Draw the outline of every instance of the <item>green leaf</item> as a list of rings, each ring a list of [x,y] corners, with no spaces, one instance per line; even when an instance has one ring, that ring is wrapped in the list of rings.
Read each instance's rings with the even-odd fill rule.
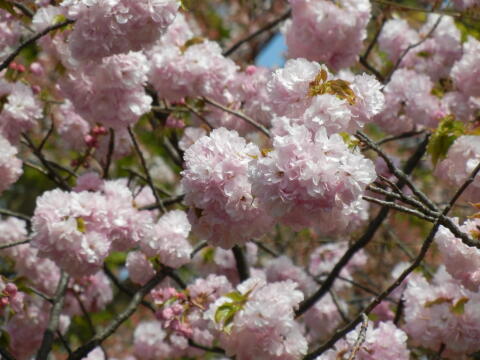
[[[451,302],[453,300],[450,298],[444,297],[440,297],[436,299],[431,301],[427,301],[424,306],[427,308],[433,307],[434,305],[438,305]]]
[[[452,305],[451,309],[452,313],[457,314],[455,315],[460,315],[464,314],[465,308],[464,310],[465,305],[469,300],[469,299],[465,297],[461,297],[457,302]]]
[[[232,312],[236,312],[235,311],[236,306],[234,304],[230,303],[225,303],[218,307],[218,309],[216,310],[214,318],[216,323],[223,324],[225,324],[226,320],[232,317]]]
[[[86,228],[86,224],[84,219],[80,217],[77,217],[76,220],[77,226],[77,230],[82,233],[85,233],[87,229]]]
[[[66,21],[67,20],[66,16],[62,14],[60,14],[56,15],[53,19],[53,21],[52,25],[55,25]]]
[[[438,127],[433,134],[429,142],[428,146],[427,151],[432,158],[432,161],[435,167],[439,161],[445,158],[447,154],[449,149],[458,137],[462,136],[466,133],[465,128],[463,123],[459,121],[456,121],[453,115],[448,115],[441,121]]]
[[[241,293],[237,291],[233,291],[233,292],[226,294],[225,296],[233,301],[238,303],[242,303],[246,300],[246,296],[241,294]]]

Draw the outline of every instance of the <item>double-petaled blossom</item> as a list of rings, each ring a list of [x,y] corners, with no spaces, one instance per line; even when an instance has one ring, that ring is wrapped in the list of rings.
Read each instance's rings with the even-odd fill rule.
[[[41,105],[34,95],[30,87],[21,82],[17,82],[13,84],[0,84],[0,93],[2,97],[6,95],[6,101],[0,109],[0,133],[12,143],[17,143],[22,132],[32,130],[41,118],[43,114]]]
[[[61,88],[67,98],[73,103],[75,112],[92,125],[101,124],[116,129],[123,129],[136,123],[141,115],[150,110],[152,99],[145,92],[144,86],[146,85],[149,66],[146,56],[139,52],[130,52],[126,54],[115,55],[105,58],[100,63],[90,63],[73,68],[61,82]]]
[[[441,356],[451,359],[457,359],[480,350],[478,339],[480,335],[480,314],[478,310],[480,303],[479,293],[470,291],[447,273],[444,267],[440,267],[431,282],[419,275],[412,276],[404,293],[405,307],[405,330],[409,335],[413,345],[431,349],[436,352],[442,347],[446,347]]]
[[[361,50],[363,41],[367,35],[366,28],[370,18],[371,5],[369,0],[342,0],[333,2],[326,0],[289,0],[292,7],[292,20],[288,22],[284,30],[288,47],[287,55],[291,58],[297,58],[301,57],[316,61],[320,61],[337,70],[351,66],[355,63]]]
[[[297,285],[292,281],[285,281],[268,284],[258,278],[251,278],[238,286],[237,291],[222,297],[212,304],[204,316],[211,321],[213,326],[223,331],[219,341],[229,356],[234,355],[238,360],[257,359],[261,360],[274,359],[283,359],[288,360],[299,359],[307,352],[307,342],[302,333],[299,325],[294,319],[294,309],[303,299],[303,293],[296,289]],[[220,312],[226,311],[230,305],[234,313],[233,320],[224,322]]]
[[[189,217],[192,223],[194,233],[204,238],[212,244],[227,249],[232,247],[236,244],[244,243],[253,237],[262,235],[271,228],[271,219],[259,205],[256,198],[252,195],[252,188],[248,175],[248,166],[252,159],[262,157],[256,145],[247,142],[234,131],[230,131],[224,128],[219,128],[211,132],[209,136],[202,137],[185,151],[185,169],[182,173],[183,177],[182,183],[185,193],[185,203],[191,207]]]
[[[76,21],[74,28],[68,40],[71,53],[77,60],[98,60],[107,56],[141,50],[154,44],[174,20],[181,2],[177,0],[142,0],[138,1],[124,0],[103,1],[99,0],[66,0],[62,4],[67,10],[68,17]]]
[[[369,325],[368,326],[364,335],[364,339],[355,356],[357,360],[406,360],[410,359],[410,353],[407,347],[407,336],[404,331],[398,328],[391,322],[381,322],[375,328]],[[316,358],[316,360],[332,360],[348,358],[351,356],[356,343],[361,335],[361,324],[355,330],[347,334],[346,338],[339,341],[335,344],[335,349],[329,350],[322,355]]]
[[[480,142],[478,136],[472,135],[458,137],[449,149],[445,159],[442,160],[438,165],[436,172],[437,176],[448,184],[457,188],[461,186],[468,178],[475,168],[480,162]],[[480,201],[480,178],[476,177],[473,182],[463,193],[462,197],[474,202]]]
[[[23,172],[22,167],[22,162],[17,156],[17,149],[9,143],[10,142],[0,134],[0,194],[7,189],[14,183],[16,182]]]
[[[452,277],[459,281],[463,286],[472,291],[477,292],[480,286],[480,250],[476,248],[465,245],[460,238],[455,237],[448,229],[442,226],[439,230],[436,237],[436,241],[443,258],[446,269]],[[461,231],[467,234],[473,238],[480,238],[480,219],[466,220],[460,227]]]
[[[337,233],[348,228],[350,217],[354,215],[349,206],[359,200],[365,188],[376,177],[373,163],[358,152],[350,150],[339,135],[328,136],[325,129],[321,129],[314,135],[304,126],[293,126],[288,128],[289,132],[286,136],[276,136],[273,140],[273,150],[252,161],[249,174],[252,185],[252,193],[263,207],[268,209],[269,213],[282,223],[291,226],[295,229],[301,229],[305,227],[314,227],[322,233]]]

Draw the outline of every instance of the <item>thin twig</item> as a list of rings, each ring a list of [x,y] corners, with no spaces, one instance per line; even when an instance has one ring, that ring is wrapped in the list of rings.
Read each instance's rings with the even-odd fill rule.
[[[48,27],[41,31],[24,41],[0,64],[0,71],[1,71],[8,67],[10,64],[23,49],[28,46],[34,43],[39,39],[51,32],[62,28],[74,22],[73,20],[67,20]]]
[[[362,131],[357,131],[355,136],[373,150],[381,157],[383,158],[386,163],[388,167],[390,172],[394,174],[398,179],[403,181],[410,189],[417,198],[425,205],[429,208],[434,211],[438,211],[437,206],[422,192],[416,187],[405,173],[396,167],[391,159],[366,135]]]
[[[262,27],[246,37],[237,42],[228,49],[223,52],[223,56],[227,57],[231,55],[243,45],[249,42],[257,37],[263,33],[270,30],[274,28],[282,22],[289,18],[292,12],[290,9],[276,19],[268,23]]]
[[[193,107],[191,106],[187,103],[184,104],[184,105],[189,111],[195,115],[202,121],[206,124],[210,131],[214,129],[214,127],[205,116],[204,116]]]
[[[162,200],[161,200],[160,204],[152,204],[141,207],[139,210],[152,210],[160,208],[160,206],[166,207],[174,204],[182,202],[185,196],[184,194],[181,194],[170,198],[166,198]]]
[[[229,108],[211,99],[203,97],[202,99],[207,103],[215,107],[240,118],[248,123],[264,134],[268,137],[272,136],[271,135],[268,129],[264,126],[259,123],[245,114],[241,112],[229,109]]]
[[[68,360],[79,360],[85,357],[95,348],[103,343],[108,338],[115,333],[116,330],[127,320],[131,317],[136,310],[138,306],[146,295],[165,278],[166,274],[164,271],[160,271],[142,287],[137,291],[126,308],[113,320],[110,323],[106,328],[101,331],[89,341],[74,351],[68,358]]]
[[[72,351],[67,341],[64,337],[58,329],[56,333],[62,344],[69,355],[73,354],[72,353]]]
[[[432,28],[430,30],[421,40],[415,43],[410,45],[402,52],[400,56],[397,60],[395,64],[392,68],[388,74],[385,79],[385,84],[389,83],[393,74],[398,68],[405,57],[409,52],[411,50],[419,46],[425,42],[435,31],[439,25],[443,17],[444,16],[439,16],[439,17]]]
[[[401,134],[388,137],[385,138],[377,142],[377,145],[382,145],[389,142],[412,137],[425,133],[425,130],[421,130],[417,131],[413,130],[414,131],[410,131],[402,133]]]
[[[27,240],[24,240],[7,244],[2,245],[0,246],[0,250],[2,250],[17,246],[29,243],[30,241],[30,239],[25,239]]]
[[[429,249],[432,244],[436,234],[441,225],[440,221],[441,217],[439,217],[433,226],[430,232],[422,245],[422,247],[418,255],[410,266],[402,272],[400,276],[385,290],[370,303],[350,324],[339,330],[326,342],[314,351],[308,354],[303,360],[312,360],[319,356],[328,349],[335,345],[336,342],[355,328],[357,324],[361,321],[364,315],[368,315],[374,308],[390,294],[418,267],[425,257]],[[457,191],[447,206],[443,210],[441,215],[446,216],[465,190],[474,180],[477,175],[480,171],[480,163],[479,163],[465,182]]]
[[[29,18],[33,18],[34,14],[35,13],[31,10],[25,5],[21,3],[16,1],[12,1],[11,4],[16,8],[20,10],[23,14]]]
[[[393,202],[385,201],[372,197],[367,196],[363,196],[362,199],[379,205],[388,207],[408,214],[413,215],[419,218],[433,223],[436,219],[425,214],[420,212],[420,211],[405,207],[397,204]]]
[[[104,264],[103,269],[108,278],[112,281],[119,290],[124,293],[130,297],[134,296],[135,292],[129,289],[128,287],[124,286],[111,270],[110,270],[106,264]],[[155,313],[156,311],[155,307],[150,303],[144,300],[142,300],[141,304],[152,312]]]
[[[196,254],[208,246],[208,243],[205,241],[203,241],[200,243],[195,247],[190,255],[190,258],[193,259]]]
[[[385,219],[387,218],[389,211],[389,207],[382,207],[378,214],[369,224],[363,235],[349,247],[345,253],[335,265],[319,289],[312,295],[301,303],[296,312],[296,317],[303,315],[306,311],[325,295],[333,285],[336,279],[340,274],[342,270],[357,252],[364,248],[371,240]],[[428,142],[428,135],[418,147],[414,154],[410,157],[405,165],[404,172],[406,174],[411,174],[425,153]],[[397,186],[401,189],[405,184],[405,180],[399,179]]]
[[[0,208],[0,215],[6,215],[4,216],[14,217],[25,221],[29,224],[31,220],[30,217],[24,214],[23,214],[6,209]]]
[[[152,191],[160,210],[164,213],[166,213],[166,210],[163,204],[155,186],[152,178],[148,169],[144,155],[139,146],[138,142],[134,133],[133,132],[131,127],[127,127],[128,131],[133,144],[137,154],[139,158],[148,183]]]
[[[356,355],[365,341],[366,339],[366,334],[368,326],[368,317],[364,314],[362,314],[362,325],[357,339],[352,350],[351,355],[350,355],[348,360],[354,360]]]

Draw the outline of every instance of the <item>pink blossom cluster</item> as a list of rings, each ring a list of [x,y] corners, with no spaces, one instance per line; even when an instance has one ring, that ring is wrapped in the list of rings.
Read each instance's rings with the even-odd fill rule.
[[[28,244],[25,244],[2,250],[3,254],[15,261],[15,270],[18,275],[26,278],[35,288],[44,293],[49,295],[53,295],[60,277],[60,272],[57,266],[51,260],[39,257],[37,249]],[[24,221],[11,217],[0,221],[0,244],[5,245],[27,240],[28,235],[26,225]]]
[[[454,236],[449,230],[442,226],[439,230],[436,236],[436,241],[443,258],[446,270],[454,279],[462,284],[466,288],[473,292],[477,292],[480,286],[480,251],[476,248],[465,245],[462,240]],[[480,234],[480,219],[474,219],[472,220],[467,220],[460,226],[460,230],[474,238],[478,238]],[[459,219],[455,219],[457,223]]]
[[[405,330],[409,335],[414,345],[423,347],[438,351],[441,346],[445,346],[445,350],[442,354],[443,358],[458,359],[464,355],[479,351],[480,347],[477,340],[480,332],[480,317],[478,309],[480,299],[479,294],[468,290],[459,282],[448,274],[444,267],[440,267],[431,282],[419,275],[412,276],[404,293],[405,305]]]
[[[390,82],[384,87],[385,103],[385,110],[375,117],[375,122],[390,133],[400,133],[410,131],[417,126],[432,127],[436,127],[439,121],[445,114],[440,110],[440,100],[431,93],[434,85],[429,76],[415,71],[401,68],[395,71],[391,78]]]
[[[16,182],[23,172],[22,167],[22,161],[16,157],[17,153],[17,149],[9,143],[10,142],[0,134],[0,194],[11,186],[12,184]]]
[[[393,19],[386,22],[379,38],[379,44],[381,49],[386,52],[394,63],[398,61],[402,55],[406,55],[399,66],[410,69],[429,76],[434,80],[448,77],[453,64],[462,56],[461,36],[460,31],[456,28],[453,17],[443,17],[439,20],[438,15],[431,15],[418,32],[411,27],[405,19]],[[421,38],[425,40],[419,45],[405,53],[408,48],[420,42]],[[431,33],[432,28],[436,30]]]
[[[5,326],[5,329],[9,336],[9,347],[16,359],[23,360],[31,359],[31,357],[39,347],[42,341],[44,332],[48,325],[50,309],[51,305],[42,299],[26,296],[24,300],[24,305],[23,310],[18,312],[11,317]],[[58,329],[63,335],[70,324],[70,318],[64,314],[60,315]]]
[[[337,70],[351,66],[356,62],[364,40],[367,35],[366,29],[371,13],[371,5],[369,0],[342,0],[333,2],[326,0],[289,0],[292,8],[292,19],[284,28],[288,50],[288,58],[303,58],[324,63]]]
[[[325,339],[342,323],[342,316],[340,311],[348,312],[348,305],[342,300],[338,298],[336,303],[330,294],[326,294],[309,309],[303,317],[306,327],[306,338],[310,341],[316,341]],[[315,275],[310,273],[308,275],[305,270],[293,264],[292,260],[286,256],[281,256],[267,263],[264,271],[266,276],[267,281],[272,283],[286,281],[292,281],[296,283],[298,288],[302,291],[305,297],[311,296],[318,285],[314,280]]]
[[[143,0],[139,1],[123,0],[106,1],[94,0],[64,0],[61,5],[67,9],[68,17],[76,21],[74,28],[68,40],[70,51],[75,58],[81,60],[98,60],[104,57],[134,51],[138,51],[153,44],[165,32],[167,28],[174,20],[180,4],[179,0]]]
[[[177,335],[194,340],[205,346],[211,346],[215,338],[215,333],[210,329],[208,320],[203,318],[203,313],[207,310],[209,306],[221,296],[232,290],[232,286],[226,277],[211,274],[206,278],[200,278],[188,286],[185,291],[180,292],[172,288],[164,288],[152,291],[152,296],[159,309],[156,314],[158,320],[162,322],[163,326]]]
[[[83,191],[77,192],[66,192],[58,189],[46,192],[37,199],[37,204],[32,221],[33,234],[32,245],[38,249],[40,255],[48,258],[75,277],[95,274],[100,268],[104,260],[112,249],[124,250],[136,245],[143,239],[150,236],[153,230],[153,219],[148,212],[139,211],[135,208],[131,191],[127,188],[122,180],[105,182],[100,190],[96,192]]]
[[[458,138],[449,149],[446,158],[439,163],[435,172],[437,176],[451,186],[458,188],[466,181],[474,169],[480,162],[480,143],[477,135],[466,135]],[[471,185],[467,188],[463,194],[463,197],[473,202],[480,201],[480,178],[476,177]]]
[[[249,144],[235,131],[230,131],[224,128],[220,128],[212,131],[209,136],[202,137],[185,151],[185,169],[182,173],[182,183],[185,193],[185,203],[192,207],[188,215],[194,232],[214,245],[227,249],[232,247],[236,244],[244,243],[252,238],[263,234],[270,229],[272,221],[265,211],[259,207],[257,200],[252,194],[252,187],[248,175],[248,166],[253,159],[262,155],[255,144]]]
[[[454,65],[451,72],[451,76],[458,90],[467,96],[480,97],[480,82],[479,78],[480,70],[480,66],[478,62],[478,57],[480,54],[480,41],[470,36],[468,40],[463,46],[463,56]]]
[[[150,111],[152,99],[145,92],[144,87],[147,81],[147,75],[149,67],[146,56],[139,52],[130,52],[126,54],[115,55],[105,58],[99,63],[90,63],[78,66],[70,71],[65,79],[61,83],[61,89],[74,106],[75,112],[90,123],[92,127],[99,124],[116,129],[123,129],[136,123],[141,115]],[[83,129],[84,125],[77,119],[75,123]]]
[[[19,140],[21,133],[33,129],[43,115],[42,107],[30,87],[21,82],[7,83],[0,79],[0,97],[6,96],[6,101],[0,109],[0,134],[7,138],[11,143],[16,144]]]
[[[0,9],[0,60],[3,60],[11,52],[13,47],[17,42],[22,33],[19,21],[11,14],[4,9]]]
[[[341,74],[337,77],[331,74],[325,66],[303,59],[288,60],[284,68],[276,70],[267,84],[268,104],[278,117],[273,119],[273,130],[275,134],[284,134],[286,130],[284,129],[287,124],[295,124],[304,125],[312,131],[315,132],[322,128],[327,129],[328,134],[342,132],[353,132],[361,128],[383,109],[385,100],[381,90],[382,86],[373,76],[365,74],[359,76],[344,72],[346,79]]]
[[[262,206],[281,223],[298,230],[307,227],[315,227],[320,233],[327,234],[339,233],[347,230],[352,218],[357,215],[350,206],[358,202],[365,188],[376,176],[373,163],[357,151],[351,151],[339,135],[328,136],[325,129],[321,129],[314,135],[304,126],[291,126],[287,135],[273,138],[273,150],[264,156],[260,156],[252,162],[249,173],[252,184],[252,193]]]
[[[140,247],[145,254],[150,257],[157,256],[160,262],[165,265],[174,268],[178,268],[190,262],[190,254],[193,249],[187,239],[191,229],[191,226],[188,220],[185,212],[178,210],[173,210],[162,216],[154,226],[152,236],[144,237],[140,243]]]
[[[4,309],[8,306],[15,312],[21,311],[24,305],[24,299],[25,295],[23,292],[19,291],[17,286],[12,282],[6,282],[4,279],[0,278],[0,310]]]
[[[160,322],[156,320],[148,320],[140,323],[135,329],[133,337],[134,349],[133,351],[135,356],[139,359],[148,360],[165,360],[185,353],[188,346],[187,340],[182,336],[174,334],[170,334],[165,330]]]
[[[238,285],[237,292],[240,297],[246,297],[245,302],[235,315],[231,324],[217,323],[215,315],[220,307],[232,302],[232,297],[224,296],[211,305],[205,315],[217,329],[221,330],[220,343],[229,356],[235,355],[238,360],[257,359],[298,359],[307,352],[307,342],[302,333],[299,324],[294,321],[294,309],[303,298],[303,294],[296,289],[296,284],[291,281],[286,281],[269,284],[258,278],[252,278]]]
[[[410,353],[407,347],[407,336],[404,331],[398,328],[391,322],[381,322],[374,328],[369,325],[366,331],[364,340],[355,356],[357,360],[406,360],[410,359]],[[358,325],[355,330],[347,334],[346,338],[339,341],[335,344],[335,349],[329,350],[322,355],[316,358],[316,360],[333,360],[347,358],[351,355],[356,342],[360,335],[362,325]]]

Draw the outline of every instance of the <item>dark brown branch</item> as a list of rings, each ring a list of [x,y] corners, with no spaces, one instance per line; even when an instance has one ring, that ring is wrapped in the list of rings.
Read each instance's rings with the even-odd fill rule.
[[[368,315],[374,308],[398,287],[399,287],[406,278],[418,267],[425,257],[433,241],[438,230],[441,225],[440,221],[441,217],[439,217],[433,226],[423,244],[419,254],[411,265],[406,269],[402,273],[393,283],[370,303],[350,324],[339,330],[326,342],[317,349],[305,357],[304,360],[312,360],[319,356],[328,349],[335,345],[336,342],[355,328],[357,324],[361,321],[364,315]],[[479,163],[465,182],[457,191],[449,203],[442,212],[442,216],[446,217],[455,203],[466,189],[474,180],[477,175],[480,171],[480,163]]]
[[[109,269],[107,265],[104,264],[103,270],[107,276],[114,284],[120,291],[124,293],[130,297],[133,297],[136,293],[128,288],[129,287],[124,286],[111,270]],[[144,300],[142,300],[141,305],[142,305],[148,309],[153,313],[157,312],[156,311],[155,307],[150,303]]]
[[[107,154],[106,161],[105,165],[103,169],[103,178],[108,180],[109,176],[109,172],[115,147],[115,134],[114,130],[110,128],[109,131],[109,136],[110,134],[109,141],[108,152]]]
[[[0,208],[0,215],[3,215],[17,218],[25,221],[28,223],[30,223],[30,217],[24,214],[23,214],[6,209],[4,209]]]
[[[64,299],[68,284],[69,276],[64,272],[62,272],[61,277],[58,284],[55,296],[53,300],[53,305],[50,314],[49,322],[47,328],[44,333],[42,343],[36,357],[36,360],[46,360],[52,348],[53,343],[58,326],[61,312],[63,308]]]
[[[250,277],[250,273],[248,263],[244,253],[242,249],[237,245],[235,245],[232,249],[233,253],[236,263],[237,271],[239,276],[240,282],[242,282],[246,280]]]
[[[13,247],[29,243],[30,241],[31,240],[27,239],[25,240],[24,240],[7,244],[4,244],[0,246],[0,250],[2,250]]]
[[[382,208],[376,217],[369,224],[364,234],[355,242],[351,245],[345,253],[335,265],[319,289],[311,296],[302,302],[296,312],[296,317],[303,315],[306,311],[325,295],[330,289],[342,270],[348,263],[354,255],[368,244],[389,214],[389,207],[382,207]],[[413,171],[425,153],[428,142],[428,135],[418,147],[416,151],[407,162],[404,169],[404,173],[409,174]],[[400,178],[396,185],[401,189],[405,184],[405,180],[401,179]]]
[[[276,19],[268,23],[262,27],[246,37],[237,42],[228,49],[222,54],[227,57],[231,55],[243,45],[251,41],[263,33],[268,31],[274,28],[282,22],[289,18],[291,15],[291,10],[288,10],[282,15]]]
[[[229,108],[211,99],[207,98],[202,98],[205,102],[226,112],[236,116],[240,118],[260,131],[268,137],[272,136],[271,135],[268,129],[253,119],[241,112],[229,109]]]
[[[0,71],[6,69],[10,64],[23,49],[28,46],[34,43],[39,39],[51,32],[62,28],[74,22],[73,20],[67,20],[48,27],[41,31],[24,41],[0,64]]]
[[[164,271],[160,271],[142,287],[136,292],[127,307],[105,328],[84,345],[75,350],[68,358],[68,360],[79,360],[85,357],[95,348],[100,345],[109,337],[114,334],[117,329],[135,312],[138,306],[146,295],[165,278],[166,274]]]
[[[160,210],[164,213],[167,212],[163,204],[155,186],[152,178],[148,169],[145,158],[141,150],[135,135],[133,132],[131,127],[128,127],[128,131],[131,139],[133,143],[134,147],[139,158],[149,186],[151,189],[156,200],[156,204],[158,205]]]

